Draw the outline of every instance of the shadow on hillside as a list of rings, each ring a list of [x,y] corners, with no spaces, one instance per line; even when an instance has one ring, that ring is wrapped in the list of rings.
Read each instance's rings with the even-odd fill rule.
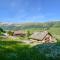
[[[56,42],[58,43],[51,43],[39,44],[31,48],[35,49],[33,48],[38,49],[36,50],[40,53],[39,54],[45,57],[45,60],[60,60],[60,42]]]
[[[0,60],[60,60],[60,43],[53,43],[45,44],[41,44],[31,47],[28,45],[26,45],[22,43],[15,41],[0,41]]]

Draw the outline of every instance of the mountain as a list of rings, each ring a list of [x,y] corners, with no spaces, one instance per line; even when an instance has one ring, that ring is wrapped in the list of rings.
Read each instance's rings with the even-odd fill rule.
[[[54,21],[56,22],[51,22],[39,23],[4,23],[0,22],[0,27],[4,29],[5,30],[20,30],[33,29],[48,29],[53,27],[58,28],[56,27],[60,28],[60,21]]]

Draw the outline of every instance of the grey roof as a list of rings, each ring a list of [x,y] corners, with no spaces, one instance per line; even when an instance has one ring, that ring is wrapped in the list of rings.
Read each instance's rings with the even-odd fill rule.
[[[43,40],[43,38],[49,33],[46,31],[42,31],[44,32],[36,32],[31,35],[31,38],[34,39],[39,40]]]

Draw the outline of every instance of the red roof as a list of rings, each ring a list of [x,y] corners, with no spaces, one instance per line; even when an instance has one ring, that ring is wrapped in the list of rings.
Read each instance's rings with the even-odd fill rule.
[[[25,32],[20,30],[16,31],[15,30],[14,34],[25,34]]]

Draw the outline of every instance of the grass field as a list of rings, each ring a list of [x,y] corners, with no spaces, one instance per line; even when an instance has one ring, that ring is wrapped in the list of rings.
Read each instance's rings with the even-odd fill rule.
[[[22,43],[18,41],[19,42],[15,41],[11,40],[13,39],[10,39],[6,38],[8,39],[2,38],[0,36],[0,60],[60,60],[60,28],[51,28],[48,30],[58,41],[59,42],[52,44],[44,44],[33,46],[31,46],[27,44]],[[28,31],[32,32],[31,33],[35,31],[43,31],[39,29],[32,29]],[[20,40],[23,39],[22,40],[25,38],[21,38],[22,39],[19,38]],[[17,39],[14,40],[18,40],[18,37]],[[2,40],[3,40],[3,41],[2,42]]]
[[[48,31],[54,34],[59,35],[60,35],[60,28],[50,28]]]
[[[60,52],[60,43],[58,44],[44,44],[30,47],[32,46],[18,42],[14,41],[0,41],[0,60],[58,60],[56,59],[60,60],[60,54],[59,56]],[[55,54],[55,55],[54,56],[54,54]],[[48,55],[48,56],[47,57],[47,55]]]
[[[32,48],[28,45],[22,43],[11,41],[7,42],[9,41],[0,41],[0,60],[44,60],[46,58],[44,56],[40,55],[38,51],[34,48]]]

